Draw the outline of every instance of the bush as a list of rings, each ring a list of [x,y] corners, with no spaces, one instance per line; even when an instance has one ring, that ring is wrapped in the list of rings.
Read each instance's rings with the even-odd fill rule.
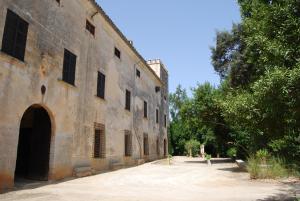
[[[258,160],[259,160],[261,164],[266,164],[267,158],[268,160],[269,155],[268,151],[265,149],[260,149],[262,150],[259,150],[256,152],[256,156]]]
[[[193,156],[193,157],[197,155],[198,154],[199,154],[200,147],[201,143],[196,140],[190,140],[185,143],[185,147],[186,151],[190,157]]]
[[[287,168],[285,167],[285,163],[282,159],[274,157],[270,157],[268,160],[264,161],[263,162],[261,157],[257,157],[258,153],[257,155],[253,155],[248,158],[247,165],[247,169],[250,174],[250,178],[253,179],[270,179],[283,178],[289,176],[289,172]]]
[[[227,156],[233,159],[235,159],[237,155],[237,149],[234,147],[233,147],[227,150]]]
[[[212,156],[209,154],[205,154],[205,159],[207,160],[211,160]]]

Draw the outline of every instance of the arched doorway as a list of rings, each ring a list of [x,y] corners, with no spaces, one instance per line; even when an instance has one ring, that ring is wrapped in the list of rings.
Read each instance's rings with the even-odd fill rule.
[[[17,157],[15,173],[15,179],[22,178],[34,180],[38,180],[43,181],[48,180],[49,164],[50,151],[51,135],[51,121],[47,111],[42,107],[38,105],[35,105],[28,108],[23,115],[20,126],[19,135],[19,139]]]

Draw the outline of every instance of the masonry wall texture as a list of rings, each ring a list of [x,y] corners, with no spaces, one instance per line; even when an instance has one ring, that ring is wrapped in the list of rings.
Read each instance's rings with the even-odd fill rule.
[[[24,63],[1,51],[0,56],[0,190],[13,187],[14,182],[20,127],[21,122],[24,112],[31,106],[45,108],[51,120],[51,136],[49,170],[48,180],[56,180],[72,176],[76,168],[86,167],[96,172],[111,169],[116,165],[125,166],[137,165],[141,159],[149,161],[165,157],[163,140],[167,140],[167,129],[164,122],[165,114],[168,122],[168,72],[160,60],[153,60],[146,62],[112,23],[99,6],[92,0],[60,0],[60,4],[55,0],[0,0],[0,42],[2,40],[7,12],[8,8],[29,23]],[[64,49],[68,49],[77,56],[75,87],[62,81],[62,76],[64,56]],[[93,158],[94,142],[94,123],[105,125],[105,159],[97,159]],[[106,77],[105,99],[97,98],[97,79],[98,71],[103,73]],[[132,133],[132,157],[125,157],[124,131],[129,129]],[[143,145],[143,136],[146,132],[149,137],[149,156],[144,156]],[[125,90],[131,90],[131,111],[125,110]],[[94,36],[85,29],[87,19],[97,28]],[[144,118],[144,101],[148,102],[148,118]],[[114,55],[115,46],[121,51],[121,59]],[[159,124],[156,123],[156,109],[159,109]],[[136,68],[142,73],[140,78],[136,76]],[[45,95],[40,92],[43,85],[46,89]],[[159,153],[157,153],[156,143],[159,139]]]

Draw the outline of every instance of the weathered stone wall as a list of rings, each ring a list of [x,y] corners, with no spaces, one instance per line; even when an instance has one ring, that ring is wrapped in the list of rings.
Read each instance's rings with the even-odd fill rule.
[[[0,0],[0,40],[1,42],[8,8],[17,14],[29,23],[25,60],[22,62],[0,51],[0,189],[12,187],[16,162],[20,122],[25,110],[32,105],[37,104],[43,106],[49,113],[52,125],[52,135],[50,153],[50,164],[49,179],[54,180],[64,178],[72,175],[74,168],[90,166],[97,171],[108,169],[115,163],[126,165],[137,165],[137,159],[143,158],[143,133],[148,133],[150,153],[146,160],[153,160],[163,157],[163,139],[167,138],[167,130],[163,128],[163,114],[168,112],[167,105],[162,94],[155,91],[156,86],[162,87],[167,80],[162,82],[154,74],[119,35],[103,15],[99,13],[92,18],[97,9],[90,1],[82,0],[67,0],[61,1],[60,5],[54,0]],[[70,85],[62,81],[63,56],[65,48],[77,55],[75,86]],[[106,159],[93,159],[94,129],[94,123],[100,123],[105,125],[106,144]],[[129,158],[124,158],[124,130],[131,130],[133,135],[133,156]],[[105,73],[106,79],[105,100],[96,97],[98,71]],[[132,95],[131,113],[125,110],[125,89],[130,90]],[[96,26],[95,36],[91,35],[85,28],[86,18]],[[143,118],[143,100],[148,101],[148,119]],[[160,124],[155,123],[155,108],[160,108]],[[159,136],[161,140],[159,157],[156,153],[156,140]],[[121,60],[114,55],[114,47],[121,49]],[[135,74],[136,67],[141,71],[141,78],[137,78]],[[44,84],[47,92],[42,96],[41,88]]]

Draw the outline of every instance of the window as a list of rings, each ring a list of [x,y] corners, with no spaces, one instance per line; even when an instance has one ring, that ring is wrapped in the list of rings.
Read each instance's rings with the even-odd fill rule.
[[[95,127],[94,144],[94,158],[105,158],[105,136],[104,125],[95,123]]]
[[[140,78],[141,75],[140,70],[136,69],[136,76]]]
[[[164,139],[164,156],[168,155],[167,154],[167,141],[168,140]]]
[[[132,154],[132,136],[131,131],[125,130],[125,156],[131,156]]]
[[[148,102],[144,101],[144,118],[148,118],[148,108],[147,103]]]
[[[6,19],[3,36],[2,45],[2,51],[7,54],[13,57],[22,61],[24,61],[25,53],[27,38],[28,28],[29,24],[15,13],[8,9],[7,12]]]
[[[131,110],[131,92],[128,90],[126,90],[125,106],[125,109],[129,111]]]
[[[167,125],[167,115],[164,115],[164,126],[166,129]]]
[[[120,60],[121,57],[121,53],[119,49],[115,47],[115,51],[114,52],[115,56],[117,56]]]
[[[87,19],[86,22],[86,29],[93,35],[95,35],[95,26],[91,24]]]
[[[105,98],[105,75],[100,72],[98,72],[97,87],[97,96],[103,99]]]
[[[148,134],[144,133],[144,138],[143,142],[144,148],[144,155],[148,156],[149,154],[149,147]]]
[[[56,0],[57,3],[60,4],[60,0]]]
[[[157,138],[156,143],[156,149],[157,155],[160,155],[160,151],[159,142],[159,138]]]
[[[156,122],[158,125],[159,121],[159,111],[160,110],[156,109]]]
[[[155,91],[156,93],[160,92],[161,88],[158,86],[155,87]]]
[[[76,55],[75,55],[66,49],[65,48],[64,56],[63,73],[63,81],[64,81],[72,85],[76,84],[75,83],[75,79],[76,65]]]

